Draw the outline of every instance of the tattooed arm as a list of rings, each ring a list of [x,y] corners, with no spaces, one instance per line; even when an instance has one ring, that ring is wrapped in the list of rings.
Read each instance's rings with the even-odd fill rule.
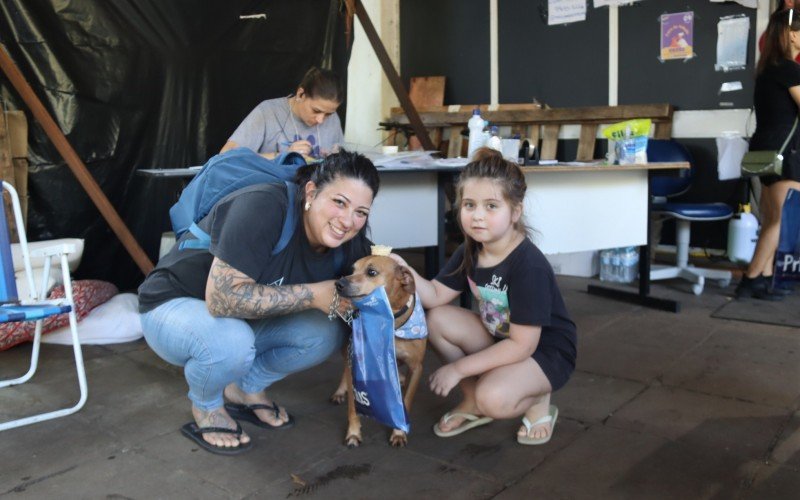
[[[209,312],[216,317],[233,317],[245,319],[255,319],[292,313],[315,308],[327,313],[333,297],[334,285],[333,280],[310,284],[271,286],[257,284],[253,279],[216,257],[212,263],[206,286],[206,301]]]

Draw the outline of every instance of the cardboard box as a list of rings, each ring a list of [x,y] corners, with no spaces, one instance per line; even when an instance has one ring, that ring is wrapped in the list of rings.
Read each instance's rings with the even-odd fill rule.
[[[599,271],[599,252],[595,251],[585,251],[583,252],[567,253],[546,255],[547,260],[549,261],[556,275],[562,275],[582,277],[592,277],[597,275]]]

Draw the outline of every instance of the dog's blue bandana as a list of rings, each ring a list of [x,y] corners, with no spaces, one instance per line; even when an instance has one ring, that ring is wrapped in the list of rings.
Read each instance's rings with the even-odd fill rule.
[[[427,324],[426,326],[424,311],[419,297],[415,292],[415,305],[411,316],[408,321],[398,329],[394,331],[394,335],[399,338],[408,340],[413,339],[419,339],[426,338],[428,335]]]

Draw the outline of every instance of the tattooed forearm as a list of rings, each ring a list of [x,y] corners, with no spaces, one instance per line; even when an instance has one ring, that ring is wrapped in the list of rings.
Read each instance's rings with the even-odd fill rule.
[[[314,296],[312,291],[308,285],[267,286],[254,283],[252,279],[237,270],[219,259],[215,259],[210,271],[206,288],[206,301],[210,313],[215,316],[255,319],[286,314],[305,310],[312,307]]]

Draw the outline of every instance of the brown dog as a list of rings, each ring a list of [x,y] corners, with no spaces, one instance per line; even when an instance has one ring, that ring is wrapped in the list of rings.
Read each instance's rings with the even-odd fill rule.
[[[387,256],[367,256],[354,263],[354,273],[341,279],[336,282],[336,289],[341,296],[352,299],[367,295],[380,286],[384,286],[395,318],[394,326],[395,330],[404,325],[412,315],[415,304],[415,283],[410,271]],[[409,370],[403,384],[403,401],[406,412],[410,414],[412,401],[422,374],[422,365],[427,339],[402,339],[395,336],[394,341],[398,365],[404,364]],[[331,401],[341,405],[346,395],[348,403],[348,426],[345,443],[350,448],[356,447],[362,442],[360,418],[356,413],[351,369],[346,365],[339,387],[331,397]],[[395,428],[390,435],[391,446],[401,447],[407,444],[407,433]]]

